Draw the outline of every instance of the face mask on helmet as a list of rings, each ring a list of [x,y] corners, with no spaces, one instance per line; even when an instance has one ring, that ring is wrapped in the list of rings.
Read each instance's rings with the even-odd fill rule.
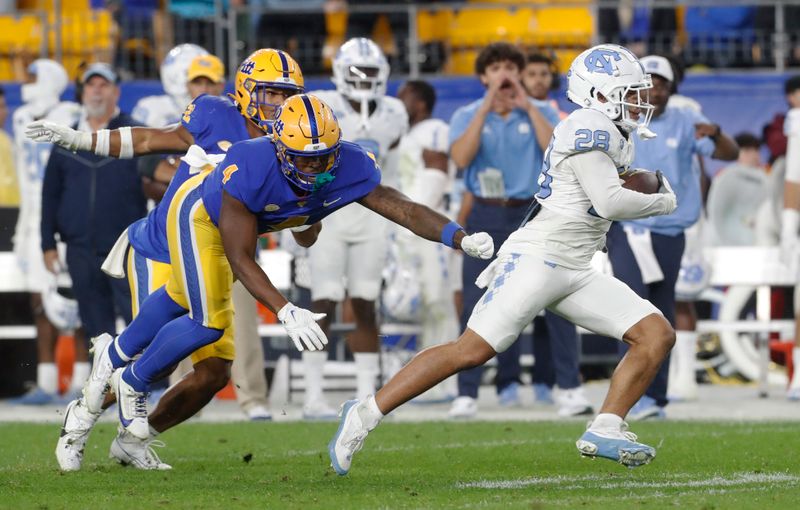
[[[268,133],[272,132],[272,127],[276,114],[277,110],[286,99],[301,92],[295,87],[277,87],[271,83],[269,84],[257,82],[251,79],[246,79],[243,87],[250,92],[250,101],[245,111],[245,115],[252,120],[263,130]]]
[[[333,65],[333,80],[339,92],[349,99],[356,101],[369,101],[377,99],[386,94],[386,87],[390,69],[383,53],[374,41],[364,38],[354,38],[343,44],[336,55]]]
[[[287,179],[296,187],[307,192],[314,192],[318,191],[334,180],[339,161],[341,133],[338,122],[329,107],[316,97],[305,95],[291,97],[277,110],[274,125],[273,140],[276,146],[282,172]]]
[[[255,51],[242,62],[237,70],[235,82],[234,92],[231,96],[238,106],[241,113],[268,134],[272,132],[272,125],[277,107],[285,100],[304,91],[304,78],[298,64],[286,52],[269,48]]]
[[[567,75],[568,83],[567,95],[570,100],[583,108],[593,109],[602,112],[624,131],[630,132],[638,128],[645,131],[652,116],[653,107],[648,101],[647,90],[652,87],[652,80],[636,57],[624,47],[608,44],[604,44],[589,49],[580,54],[573,62]]]

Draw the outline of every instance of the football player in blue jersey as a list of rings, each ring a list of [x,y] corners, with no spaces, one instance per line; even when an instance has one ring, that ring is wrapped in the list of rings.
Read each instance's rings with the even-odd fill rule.
[[[304,90],[304,79],[298,64],[285,52],[272,49],[260,49],[244,60],[237,70],[233,100],[213,95],[201,95],[188,105],[178,124],[162,128],[125,128],[118,130],[102,130],[95,135],[75,131],[67,127],[47,122],[29,124],[28,135],[36,141],[50,140],[73,150],[84,149],[116,157],[130,157],[156,153],[183,153],[195,145],[187,159],[198,166],[194,168],[185,161],[181,163],[159,205],[146,217],[130,226],[112,253],[118,254],[116,264],[109,264],[108,270],[116,276],[123,277],[122,261],[128,240],[127,273],[131,289],[134,317],[145,298],[167,282],[171,271],[166,231],[167,211],[178,188],[205,164],[217,163],[233,143],[262,136],[269,131],[275,108],[287,98]],[[145,442],[121,433],[112,445],[112,455],[124,463],[145,469],[166,469],[148,446],[155,435],[193,416],[228,382],[234,353],[232,332],[230,327],[218,341],[191,354],[194,370],[166,393],[152,414],[152,436]],[[106,398],[108,380],[114,368],[123,367],[138,350],[115,341],[109,334],[96,338],[93,368],[84,390],[84,397],[68,404],[56,455],[62,470],[80,470],[84,446],[92,427],[102,412],[114,400]]]

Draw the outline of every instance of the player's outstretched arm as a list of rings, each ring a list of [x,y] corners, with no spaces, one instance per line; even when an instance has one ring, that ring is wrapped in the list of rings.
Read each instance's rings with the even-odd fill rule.
[[[420,237],[436,242],[440,242],[454,248],[460,248],[469,256],[485,259],[491,258],[494,252],[494,245],[490,236],[483,232],[467,235],[463,228],[443,215],[421,204],[415,202],[396,189],[379,184],[375,189],[358,201],[364,206],[383,216],[391,221],[408,229]]]
[[[162,128],[136,127],[124,127],[112,130],[105,129],[92,133],[78,131],[66,126],[43,120],[39,120],[28,124],[25,133],[29,139],[39,142],[53,143],[72,151],[91,151],[98,155],[120,158],[130,158],[141,155],[161,153],[184,153],[194,142],[193,136],[180,123]]]
[[[565,160],[564,164],[569,165],[598,215],[609,220],[637,219],[651,216],[668,214],[674,211],[677,205],[676,198],[666,179],[662,179],[663,187],[663,192],[648,194],[641,193],[623,188],[620,184],[616,168],[612,161],[605,153],[598,151],[590,151],[574,155]]]
[[[256,216],[250,212],[244,204],[223,190],[223,196],[218,226],[226,256],[234,274],[254,297],[277,315],[298,350],[321,350],[328,341],[324,333],[316,322],[327,314],[315,314],[308,310],[297,307],[288,301],[274,286],[266,274],[255,261],[256,242],[258,233]]]

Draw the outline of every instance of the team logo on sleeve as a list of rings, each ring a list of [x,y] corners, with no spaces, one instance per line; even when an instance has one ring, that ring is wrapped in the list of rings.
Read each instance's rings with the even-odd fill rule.
[[[614,64],[615,61],[620,61],[622,58],[618,51],[603,49],[596,49],[584,58],[584,63],[589,73],[604,73],[612,76],[617,71],[617,67]]]
[[[191,119],[191,116],[195,109],[195,104],[191,102],[186,108],[183,114],[182,118],[185,123],[189,123]]]
[[[233,164],[228,166],[223,170],[223,175],[222,182],[223,184],[227,183],[230,179],[233,173],[237,172],[239,167],[235,164]]]

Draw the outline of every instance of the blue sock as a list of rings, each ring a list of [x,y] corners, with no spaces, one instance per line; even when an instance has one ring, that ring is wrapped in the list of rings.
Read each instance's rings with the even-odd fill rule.
[[[147,297],[141,305],[139,313],[109,348],[109,356],[115,369],[124,366],[135,356],[144,350],[152,341],[161,328],[174,319],[189,312],[179,305],[168,295],[164,286],[162,286]]]
[[[224,330],[209,328],[193,320],[187,314],[171,321],[160,330],[153,341],[137,361],[129,365],[123,374],[124,380],[138,391],[147,391],[148,385],[158,379],[169,368],[175,365],[196,350],[221,338]]]

